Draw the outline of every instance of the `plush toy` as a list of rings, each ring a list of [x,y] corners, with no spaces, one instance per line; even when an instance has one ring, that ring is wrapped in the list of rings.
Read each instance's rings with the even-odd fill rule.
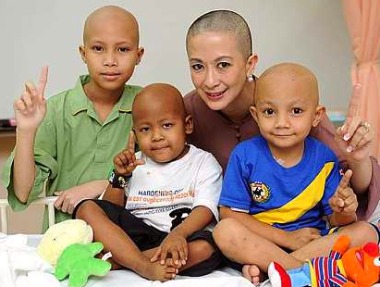
[[[93,257],[103,249],[103,245],[99,242],[93,242],[95,243],[81,244],[73,244],[65,248],[58,260],[55,271],[55,275],[60,281],[69,276],[69,287],[81,287],[85,285],[90,275],[103,276],[109,272],[111,268],[111,264],[109,262]]]
[[[78,219],[71,219],[53,225],[49,228],[43,236],[37,248],[38,254],[53,266],[55,266],[58,258],[61,254],[64,249],[68,246],[75,243],[80,243],[85,244],[93,241],[93,233],[92,229],[85,221]]]
[[[366,244],[362,247],[355,247],[349,248],[350,240],[347,236],[341,236],[335,243],[329,257],[318,257],[311,260],[304,264],[301,268],[289,270],[285,270],[282,266],[275,262],[271,263],[268,269],[268,274],[269,280],[273,287],[296,287],[307,286],[320,287],[329,286],[333,287],[337,286],[348,287],[369,287],[378,282],[380,271],[379,249],[378,245],[372,242]]]

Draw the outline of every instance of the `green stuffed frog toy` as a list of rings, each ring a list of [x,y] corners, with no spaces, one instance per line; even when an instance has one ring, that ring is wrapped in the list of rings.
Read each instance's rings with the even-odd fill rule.
[[[111,267],[110,263],[101,259],[93,257],[103,250],[103,244],[99,242],[92,242],[94,243],[82,244],[73,244],[66,247],[58,259],[55,271],[55,275],[58,280],[62,280],[69,276],[69,287],[83,287],[87,283],[89,276],[93,275],[100,276],[105,276],[110,271]]]

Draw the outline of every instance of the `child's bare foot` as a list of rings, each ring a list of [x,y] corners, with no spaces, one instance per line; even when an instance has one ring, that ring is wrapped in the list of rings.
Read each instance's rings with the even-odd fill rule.
[[[178,269],[172,266],[161,265],[159,262],[150,263],[150,261],[146,266],[146,268],[141,272],[139,274],[144,277],[150,280],[158,280],[162,282],[170,280],[175,278],[176,274],[178,273]]]
[[[256,265],[244,265],[242,269],[242,273],[244,278],[248,279],[253,285],[258,286],[259,286],[260,281],[262,276],[261,277],[261,273],[259,269]]]

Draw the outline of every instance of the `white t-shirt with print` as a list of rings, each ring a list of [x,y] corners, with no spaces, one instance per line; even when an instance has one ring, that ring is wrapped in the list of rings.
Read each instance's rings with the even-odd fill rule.
[[[198,206],[204,206],[209,208],[217,221],[219,216],[217,207],[222,185],[222,170],[216,159],[209,153],[191,145],[188,153],[183,157],[175,161],[168,163],[158,163],[154,162],[144,154],[140,152],[136,152],[136,157],[144,160],[145,164],[137,167],[133,172],[133,175],[126,190],[127,198],[126,209],[130,210],[132,214],[144,220],[144,222],[164,232],[170,232],[173,222],[177,220],[174,215],[170,216],[171,212],[179,211],[180,215],[176,215],[183,218],[187,216],[189,211]]]

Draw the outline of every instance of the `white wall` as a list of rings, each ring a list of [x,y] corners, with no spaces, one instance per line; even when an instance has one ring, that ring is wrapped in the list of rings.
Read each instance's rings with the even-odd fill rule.
[[[352,57],[348,36],[339,0],[213,0],[194,0],[190,1],[170,0],[145,0],[113,1],[91,0],[35,0],[31,1],[15,0],[0,0],[0,33],[1,37],[0,52],[1,58],[0,81],[0,118],[13,117],[12,103],[14,99],[20,95],[26,80],[37,80],[41,65],[48,64],[50,68],[47,96],[74,86],[78,74],[87,72],[77,52],[81,40],[82,26],[87,15],[96,8],[108,4],[115,4],[126,8],[135,14],[141,26],[141,44],[145,47],[146,53],[130,83],[142,85],[159,81],[173,83],[184,93],[192,89],[185,51],[185,37],[188,26],[201,14],[212,9],[225,8],[234,10],[246,18],[253,31],[255,49],[259,56],[258,72],[275,63],[283,61],[295,61],[305,64],[315,72],[320,81],[320,86],[322,102],[329,108],[346,110],[350,93],[349,69]]]

